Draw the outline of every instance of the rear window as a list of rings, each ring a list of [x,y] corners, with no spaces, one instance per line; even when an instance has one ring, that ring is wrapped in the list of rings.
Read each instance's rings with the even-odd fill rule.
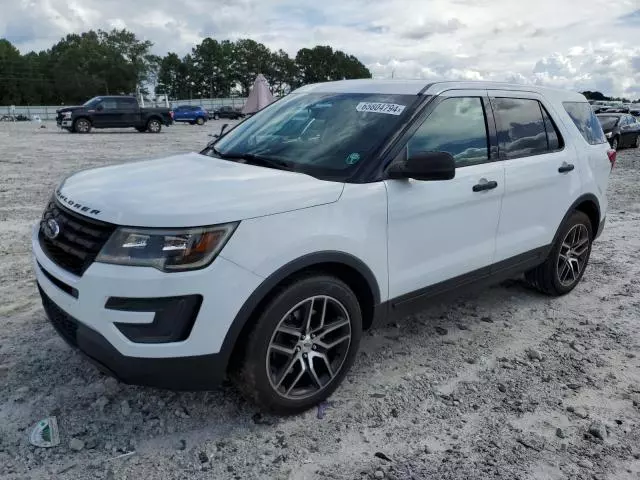
[[[607,141],[602,128],[598,119],[592,110],[589,104],[585,102],[563,102],[563,106],[582,135],[587,142],[592,145],[606,143]]]

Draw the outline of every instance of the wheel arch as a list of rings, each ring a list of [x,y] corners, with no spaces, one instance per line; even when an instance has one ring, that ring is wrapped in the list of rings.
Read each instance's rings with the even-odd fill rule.
[[[243,354],[243,340],[250,332],[264,306],[270,299],[270,293],[276,289],[286,285],[297,277],[306,273],[315,272],[333,275],[346,283],[355,293],[363,311],[363,329],[369,328],[373,323],[376,305],[380,304],[380,289],[374,274],[366,264],[355,256],[343,252],[333,251],[326,251],[309,254],[287,263],[264,280],[245,302],[237,314],[227,332],[220,353],[228,369],[236,365]]]
[[[593,194],[590,193],[581,195],[571,206],[567,211],[557,228],[552,244],[556,243],[562,225],[566,222],[570,215],[575,211],[580,211],[586,214],[589,218],[592,229],[592,233],[595,237],[598,231],[601,220],[602,220],[600,206],[598,198]]]

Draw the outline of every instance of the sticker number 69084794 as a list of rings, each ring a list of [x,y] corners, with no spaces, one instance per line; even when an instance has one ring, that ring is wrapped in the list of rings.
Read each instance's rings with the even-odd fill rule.
[[[356,105],[356,110],[360,112],[368,112],[388,114],[395,115],[400,115],[406,107],[402,105],[390,103],[374,102],[361,102]]]

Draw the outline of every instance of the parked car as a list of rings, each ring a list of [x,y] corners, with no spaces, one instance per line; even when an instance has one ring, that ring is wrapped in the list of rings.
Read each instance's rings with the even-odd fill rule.
[[[636,117],[640,117],[640,104],[631,104],[629,107],[629,113],[634,116]]]
[[[222,106],[216,108],[209,112],[209,118],[216,120],[222,118],[234,119],[239,119],[243,117],[242,113],[231,106]]]
[[[60,128],[77,133],[88,133],[94,128],[134,128],[140,132],[160,133],[163,125],[169,126],[172,122],[172,115],[169,108],[151,107],[140,107],[136,98],[132,96],[99,96],[91,99],[81,106],[65,107],[57,110],[56,122]]]
[[[201,106],[197,106],[183,105],[184,106],[179,106],[172,110],[173,112],[173,118],[174,122],[187,122],[193,125],[204,125],[208,119],[209,115],[207,111]]]
[[[449,82],[350,80],[305,86],[263,109],[197,152],[82,171],[67,178],[57,187],[32,237],[35,273],[45,310],[58,333],[107,372],[125,382],[179,389],[212,389],[227,373],[247,396],[265,409],[281,413],[298,412],[315,406],[337,388],[354,362],[363,331],[387,321],[419,311],[431,300],[520,274],[536,289],[553,297],[567,294],[577,286],[586,270],[593,242],[603,229],[607,212],[606,188],[616,157],[586,99],[577,93],[539,87],[486,82]]]
[[[607,138],[613,149],[627,147],[640,147],[640,123],[637,118],[630,114],[608,113],[596,115],[601,124]]]

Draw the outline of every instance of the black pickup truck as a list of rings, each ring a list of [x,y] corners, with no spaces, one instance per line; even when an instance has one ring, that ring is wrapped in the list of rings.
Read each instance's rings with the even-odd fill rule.
[[[81,106],[64,107],[56,111],[57,115],[56,119],[58,126],[71,132],[82,133],[89,133],[92,128],[134,128],[140,132],[160,133],[163,125],[170,126],[173,122],[172,114],[169,108],[156,108],[140,107],[136,98],[132,96],[99,96],[89,100]]]

